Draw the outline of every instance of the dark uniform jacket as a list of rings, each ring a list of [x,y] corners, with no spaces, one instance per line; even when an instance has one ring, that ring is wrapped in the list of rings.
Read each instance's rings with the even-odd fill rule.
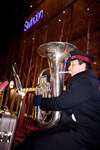
[[[100,150],[100,146],[99,148],[100,142],[100,85],[99,81],[94,75],[91,70],[89,70],[80,73],[72,77],[69,82],[67,91],[60,95],[59,97],[55,98],[43,98],[41,102],[41,108],[44,110],[49,110],[56,111],[54,110],[60,111],[62,112],[61,119],[57,125],[55,127],[34,133],[31,134],[23,144],[19,147],[18,146],[18,150],[22,149],[26,150],[30,149],[35,150]]]
[[[68,88],[66,92],[65,92],[60,96],[56,98],[48,99],[44,98],[41,103],[41,108],[45,110],[49,110],[56,111],[54,110],[61,111],[62,111],[62,117],[62,122],[66,123],[67,124],[68,123],[71,129],[71,131],[70,133],[73,139],[74,140],[78,143],[86,147],[91,147],[92,150],[93,146],[95,150],[98,144],[100,144],[100,81],[98,80],[97,79],[91,70],[90,70],[79,73],[72,77],[68,84]],[[67,114],[65,115],[63,115],[63,114]]]

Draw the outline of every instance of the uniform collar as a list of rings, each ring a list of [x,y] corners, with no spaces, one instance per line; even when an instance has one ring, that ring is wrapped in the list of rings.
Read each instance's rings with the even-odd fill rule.
[[[85,70],[87,71],[83,71],[77,74],[72,77],[71,76],[70,82],[77,80],[79,80],[84,77],[86,78],[87,76],[90,77],[95,77],[95,76],[92,70]]]

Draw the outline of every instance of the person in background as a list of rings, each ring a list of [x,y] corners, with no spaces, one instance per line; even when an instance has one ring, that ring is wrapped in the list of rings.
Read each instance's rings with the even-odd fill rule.
[[[93,72],[92,67],[92,65],[91,65],[94,60],[94,58],[86,53],[79,50],[80,49],[76,49],[70,52],[70,57],[68,60],[68,70],[71,75],[71,77],[69,81],[68,80],[67,90],[63,92],[60,96],[56,97],[48,98],[38,98],[42,96],[36,95],[34,100],[34,104],[35,106],[39,106],[40,104],[41,109],[47,111],[61,111],[62,116],[60,122],[56,126],[41,132],[34,137],[36,138],[33,138],[34,132],[24,143],[24,148],[28,149],[30,145],[30,150],[84,150],[100,150],[100,83],[99,81]]]

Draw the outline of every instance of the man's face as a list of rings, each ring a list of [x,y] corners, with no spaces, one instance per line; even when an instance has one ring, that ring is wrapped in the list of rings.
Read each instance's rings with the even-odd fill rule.
[[[79,61],[77,60],[73,60],[71,61],[70,62],[70,66],[69,64],[68,70],[71,75],[72,76],[76,75],[76,74],[86,70],[86,64],[85,63],[79,64]]]

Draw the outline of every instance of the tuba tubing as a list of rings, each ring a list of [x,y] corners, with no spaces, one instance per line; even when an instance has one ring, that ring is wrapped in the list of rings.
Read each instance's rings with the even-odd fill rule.
[[[76,48],[75,46],[69,43],[65,42],[47,42],[49,43],[45,43],[41,45],[40,45],[37,51],[40,56],[42,57],[46,57],[48,61],[49,70],[50,74],[50,95],[54,97],[55,97],[59,96],[62,92],[64,87],[64,74],[66,73],[70,73],[67,71],[65,71],[66,67],[66,63],[69,57],[70,57],[70,53],[68,53],[74,49],[72,48]],[[55,125],[60,121],[61,115],[61,111],[48,111],[50,112],[42,111],[40,108],[40,106],[35,106],[35,109],[34,118],[37,123],[38,126],[40,127],[44,127],[49,128]],[[51,115],[49,116],[49,118],[47,114]]]

